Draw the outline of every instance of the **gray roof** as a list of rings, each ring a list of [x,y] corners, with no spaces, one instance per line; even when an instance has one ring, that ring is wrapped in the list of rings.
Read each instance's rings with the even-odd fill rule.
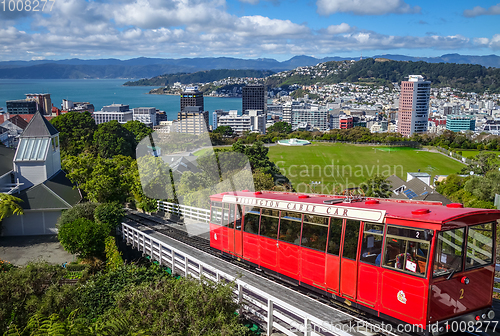
[[[82,199],[78,189],[73,189],[73,185],[67,178],[65,173],[61,170],[48,180],[26,190],[15,196],[23,200],[20,204],[24,210],[57,209],[68,209],[79,202]]]
[[[21,137],[43,137],[52,136],[58,134],[58,132],[55,128],[51,123],[47,121],[43,115],[37,112],[33,117],[28,125],[24,131],[21,135]]]
[[[13,170],[13,162],[15,151],[15,149],[8,148],[1,146],[0,147],[0,176],[2,176],[7,173]]]
[[[8,129],[1,126],[0,127],[0,134],[5,133],[10,131]]]
[[[404,199],[434,201],[439,201],[445,204],[452,203],[446,197],[440,194],[424,182],[418,179],[419,178],[414,178],[409,181],[405,181],[394,175],[387,178],[391,184],[391,190],[394,192],[391,198],[398,199]],[[405,187],[397,194],[393,191],[401,187]]]

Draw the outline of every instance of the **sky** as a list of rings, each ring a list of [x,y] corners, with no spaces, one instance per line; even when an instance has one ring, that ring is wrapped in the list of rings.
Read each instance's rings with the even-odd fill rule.
[[[500,55],[500,1],[429,0],[159,0],[1,0],[0,5],[0,61],[82,58],[81,59],[153,57],[167,58],[202,57],[272,58],[282,61],[297,55],[307,55],[319,58],[331,56],[352,57],[392,54],[426,57],[432,57],[452,53],[467,55]]]

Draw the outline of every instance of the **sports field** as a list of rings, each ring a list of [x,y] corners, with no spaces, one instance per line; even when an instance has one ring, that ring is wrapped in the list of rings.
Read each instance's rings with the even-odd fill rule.
[[[315,185],[314,190],[319,193],[326,193],[339,185],[342,189],[357,186],[371,176],[377,174],[389,176],[394,174],[405,180],[407,172],[426,172],[432,175],[446,175],[459,172],[464,165],[441,154],[409,148],[387,147],[342,144],[320,143],[314,143],[307,146],[282,146],[278,145],[270,147],[269,157],[292,182],[297,191],[302,192],[310,191],[311,182],[322,182]]]
[[[494,153],[498,155],[500,155],[500,152],[498,151],[487,151],[469,150],[456,150],[458,151],[462,151],[462,156],[468,158],[475,156],[481,152],[488,153]]]

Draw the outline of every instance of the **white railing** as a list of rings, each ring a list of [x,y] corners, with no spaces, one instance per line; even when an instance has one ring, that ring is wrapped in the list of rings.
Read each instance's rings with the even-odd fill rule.
[[[350,334],[323,320],[287,303],[268,293],[247,283],[242,279],[226,273],[191,256],[175,249],[166,243],[152,237],[129,225],[122,223],[121,229],[124,240],[135,248],[159,262],[161,266],[171,267],[172,273],[186,276],[192,276],[197,279],[204,278],[216,281],[235,282],[235,301],[241,304],[241,309],[261,319],[267,327],[267,335],[271,335],[273,328],[289,336],[296,336],[298,332],[308,336],[327,336],[331,335],[346,336]],[[349,315],[351,321],[356,319],[360,325],[365,322]]]
[[[164,211],[191,219],[201,221],[205,223],[209,223],[210,219],[210,210],[189,206],[185,205],[181,205],[173,203],[162,201],[158,201],[158,210]]]

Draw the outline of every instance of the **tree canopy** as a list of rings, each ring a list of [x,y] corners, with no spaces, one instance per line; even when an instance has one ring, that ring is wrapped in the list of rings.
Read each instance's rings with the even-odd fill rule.
[[[93,136],[95,151],[101,157],[106,158],[110,158],[117,155],[129,156],[130,157],[135,158],[135,149],[137,144],[135,135],[117,121],[113,120],[99,125]]]
[[[60,143],[63,154],[72,155],[77,155],[92,148],[94,132],[98,129],[90,113],[87,111],[85,112],[70,112],[57,116],[50,121],[59,132]]]

